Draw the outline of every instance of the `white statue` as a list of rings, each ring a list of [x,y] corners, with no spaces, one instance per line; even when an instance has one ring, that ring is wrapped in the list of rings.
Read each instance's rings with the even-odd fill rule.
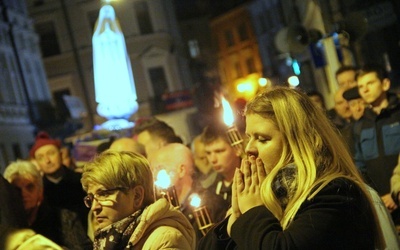
[[[126,47],[125,40],[118,21],[116,18],[114,8],[110,5],[104,5],[100,10],[99,17],[96,23],[94,33],[92,38],[93,50],[93,57],[94,77],[96,102],[98,103],[97,112],[100,116],[107,118],[109,120],[125,119],[125,123],[128,118],[138,110],[137,96],[134,82],[130,60]]]

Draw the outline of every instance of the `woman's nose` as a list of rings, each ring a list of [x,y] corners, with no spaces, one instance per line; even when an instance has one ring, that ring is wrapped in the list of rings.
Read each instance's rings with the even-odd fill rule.
[[[245,151],[246,155],[252,155],[257,156],[257,151],[258,153],[256,146],[255,148],[254,144],[252,140],[249,140],[245,148]]]

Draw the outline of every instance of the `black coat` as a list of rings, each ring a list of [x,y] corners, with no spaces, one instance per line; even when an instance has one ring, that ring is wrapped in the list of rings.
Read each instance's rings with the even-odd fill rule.
[[[205,249],[209,250],[216,249],[322,249],[375,249],[374,245],[376,225],[368,202],[365,196],[357,186],[349,180],[337,179],[326,186],[312,199],[303,203],[293,221],[286,230],[282,230],[280,223],[265,206],[254,207],[238,218],[231,228],[231,239],[226,232],[227,219],[219,224],[200,241],[198,249]]]
[[[64,166],[61,166],[65,172],[63,177],[61,181],[57,183],[50,182],[46,177],[43,177],[44,195],[47,201],[51,206],[68,209],[74,212],[78,215],[81,222],[85,229],[87,228],[87,218],[89,210],[84,204],[83,199],[86,195],[83,189],[80,180],[82,175]]]
[[[24,208],[21,195],[18,189],[12,185],[0,174],[0,225],[7,227],[18,228],[22,228],[27,226],[27,222]]]
[[[92,243],[88,237],[85,230],[82,225],[77,215],[73,212],[66,209],[62,209],[51,206],[44,201],[40,206],[34,223],[29,227],[35,231],[35,232],[44,236],[61,246],[67,247],[69,249],[83,250],[86,249],[92,249]]]

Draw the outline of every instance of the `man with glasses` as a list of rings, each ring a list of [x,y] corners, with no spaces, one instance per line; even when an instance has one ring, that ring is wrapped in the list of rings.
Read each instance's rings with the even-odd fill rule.
[[[154,186],[152,174],[147,160],[141,154],[125,151],[120,152],[114,151],[105,151],[84,166],[81,182],[84,189],[88,194],[84,199],[85,205],[91,209],[96,225],[96,231],[94,237],[94,250],[101,249],[195,249],[196,239],[194,229],[182,213],[163,198],[155,201],[154,196]]]

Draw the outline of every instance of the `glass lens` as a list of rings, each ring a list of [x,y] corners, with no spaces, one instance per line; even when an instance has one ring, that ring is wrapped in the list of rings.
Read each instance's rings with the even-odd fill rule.
[[[94,194],[90,194],[84,197],[84,203],[86,207],[91,208],[94,196],[92,195]]]

